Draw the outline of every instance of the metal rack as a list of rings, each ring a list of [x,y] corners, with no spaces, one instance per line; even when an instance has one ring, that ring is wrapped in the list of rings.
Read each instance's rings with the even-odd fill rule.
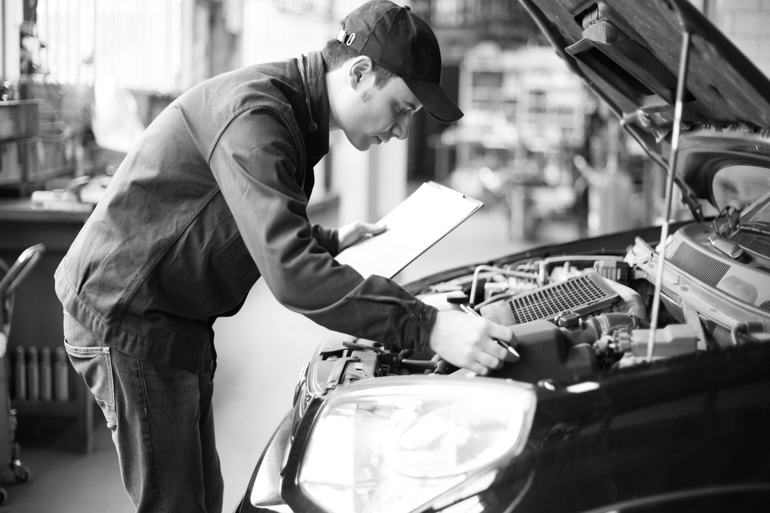
[[[17,482],[23,483],[28,481],[30,477],[30,471],[20,462],[20,447],[15,438],[16,426],[15,410],[11,407],[9,387],[9,382],[6,371],[5,356],[7,349],[7,338],[9,334],[14,306],[14,291],[22,282],[37,263],[46,249],[42,244],[38,244],[23,251],[10,269],[3,264],[3,276],[0,280],[0,327],[2,331],[0,335],[0,463],[7,462]],[[0,504],[7,499],[7,491],[0,486]]]
[[[34,268],[25,279],[24,285],[16,291],[13,330],[9,339],[9,353],[13,353],[19,345],[27,347],[34,345],[40,350],[47,346],[54,355],[56,348],[63,346],[63,322],[62,307],[54,291],[52,276],[89,214],[34,210],[28,198],[0,198],[0,258],[11,263],[24,249],[41,242],[45,245],[46,250]],[[94,437],[94,400],[82,379],[72,369],[70,363],[66,362],[68,392],[67,401],[49,401],[11,398],[21,429],[37,425],[44,421],[49,429],[60,429],[73,423],[74,431],[69,431],[64,443],[78,452],[87,453],[93,451]],[[63,419],[49,424],[46,419]]]

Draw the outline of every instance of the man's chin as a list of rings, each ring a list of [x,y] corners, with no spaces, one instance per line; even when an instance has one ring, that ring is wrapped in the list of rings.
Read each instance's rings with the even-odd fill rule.
[[[368,138],[363,140],[360,139],[354,140],[348,137],[348,140],[354,148],[361,152],[366,151],[372,146],[373,142]]]

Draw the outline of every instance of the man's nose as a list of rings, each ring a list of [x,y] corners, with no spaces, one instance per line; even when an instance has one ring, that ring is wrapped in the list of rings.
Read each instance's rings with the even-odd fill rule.
[[[409,126],[411,118],[411,113],[410,113],[400,116],[392,128],[391,131],[396,139],[403,140],[407,139],[409,131]]]

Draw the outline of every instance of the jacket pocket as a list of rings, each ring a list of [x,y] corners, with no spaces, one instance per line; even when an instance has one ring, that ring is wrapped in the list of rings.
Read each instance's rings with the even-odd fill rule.
[[[82,377],[94,396],[101,409],[110,428],[117,426],[117,418],[115,408],[113,371],[111,361],[111,349],[107,347],[79,347],[68,344],[65,339],[64,345],[70,360],[76,372]]]

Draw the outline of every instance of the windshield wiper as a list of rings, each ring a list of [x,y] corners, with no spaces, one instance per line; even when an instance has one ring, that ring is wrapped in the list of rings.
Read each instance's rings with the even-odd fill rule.
[[[766,235],[770,235],[770,223],[761,221],[753,221],[755,222],[741,223],[737,226],[739,227],[737,228],[749,231]]]

